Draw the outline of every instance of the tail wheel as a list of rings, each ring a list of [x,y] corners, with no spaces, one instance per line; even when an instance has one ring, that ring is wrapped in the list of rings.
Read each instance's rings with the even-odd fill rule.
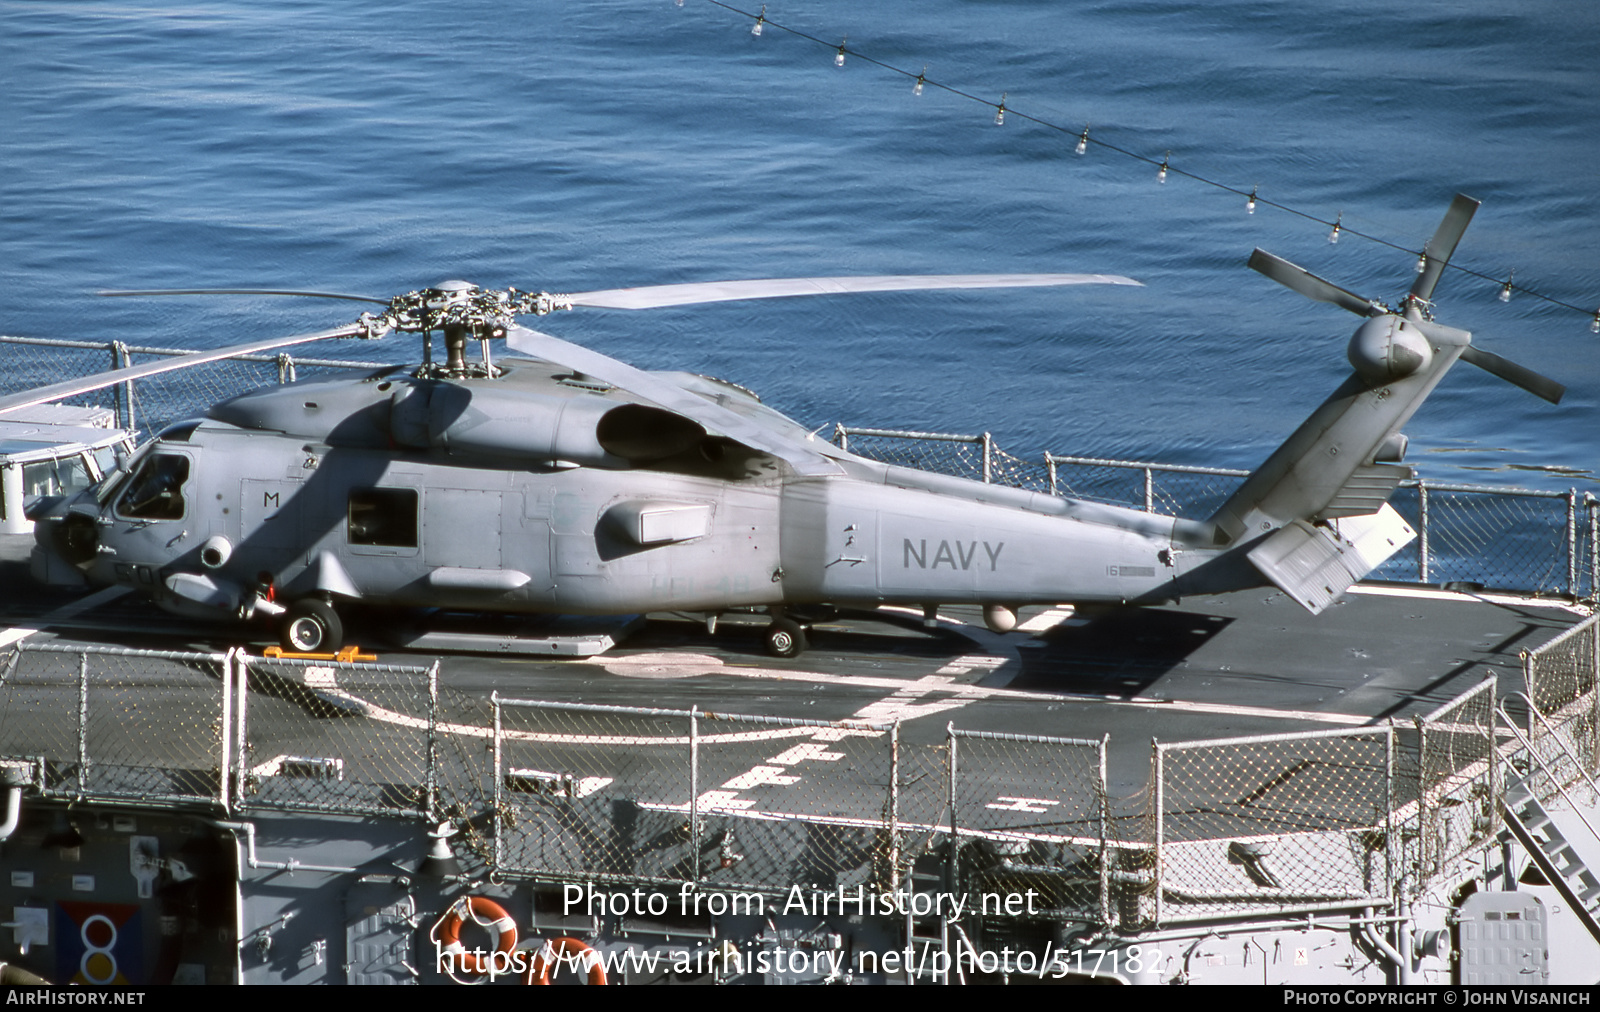
[[[807,643],[803,627],[793,620],[786,618],[777,618],[766,630],[766,645],[768,652],[774,656],[785,658],[797,657],[806,649]]]
[[[332,606],[318,599],[307,598],[296,602],[285,612],[281,627],[281,644],[286,651],[298,653],[335,653],[343,644],[343,626]]]

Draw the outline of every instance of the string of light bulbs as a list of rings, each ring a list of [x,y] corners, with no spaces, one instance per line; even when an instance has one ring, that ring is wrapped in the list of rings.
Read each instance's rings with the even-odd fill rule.
[[[705,0],[712,5],[752,20],[751,34],[760,37],[768,26],[831,52],[834,65],[843,68],[848,57],[895,74],[913,82],[913,94],[920,96],[930,87],[992,109],[994,124],[1001,127],[1009,116],[1075,139],[1074,154],[1084,156],[1091,145],[1156,168],[1156,181],[1163,185],[1172,174],[1245,199],[1245,213],[1252,214],[1262,205],[1328,228],[1328,241],[1335,244],[1344,236],[1351,236],[1417,256],[1416,272],[1424,272],[1429,260],[1426,252],[1344,225],[1341,211],[1332,223],[1314,213],[1261,196],[1259,184],[1247,190],[1174,165],[1169,150],[1159,159],[1118,145],[1099,136],[1091,136],[1089,124],[1078,130],[1020,111],[1008,104],[1005,91],[998,102],[928,77],[926,66],[916,72],[875,58],[848,45],[848,36],[836,43],[773,20],[765,4],[755,13],[720,0]],[[1591,332],[1600,333],[1600,307],[1592,311],[1516,283],[1514,269],[1503,279],[1448,261],[1447,268],[1498,286],[1498,300],[1507,303],[1515,292],[1588,317]],[[681,7],[685,0],[674,0]]]

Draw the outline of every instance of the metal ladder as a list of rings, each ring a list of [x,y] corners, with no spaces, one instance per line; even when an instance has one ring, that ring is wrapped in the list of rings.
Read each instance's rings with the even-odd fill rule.
[[[1527,773],[1515,772],[1508,764],[1502,794],[1502,808],[1507,826],[1545,878],[1563,897],[1595,940],[1600,942],[1600,880],[1582,861],[1527,782],[1533,773],[1531,765]],[[1531,742],[1518,729],[1501,706],[1499,712],[1506,726],[1521,744],[1524,752],[1550,780],[1593,836],[1600,841],[1600,835],[1554,773],[1533,748]],[[1545,728],[1547,735],[1559,745],[1593,791],[1596,787],[1565,742],[1530,703],[1529,711]]]

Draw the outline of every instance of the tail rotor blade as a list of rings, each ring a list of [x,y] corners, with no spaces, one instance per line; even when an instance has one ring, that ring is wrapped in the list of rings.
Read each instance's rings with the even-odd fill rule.
[[[1566,389],[1562,384],[1490,352],[1469,346],[1462,355],[1462,359],[1553,404],[1559,403]]]
[[[1459,241],[1481,202],[1461,194],[1457,194],[1435,233],[1424,248],[1425,259],[1424,268],[1409,291],[1413,300],[1430,301],[1436,284],[1454,252]]]
[[[1371,316],[1383,308],[1372,301],[1340,287],[1282,258],[1257,248],[1250,257],[1248,266],[1271,279],[1311,299],[1336,305],[1359,316]]]

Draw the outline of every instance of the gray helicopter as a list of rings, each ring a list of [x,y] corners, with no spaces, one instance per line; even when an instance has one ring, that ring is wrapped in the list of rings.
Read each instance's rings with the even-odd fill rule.
[[[394,331],[423,333],[424,362],[257,390],[212,406],[204,417],[168,427],[92,488],[39,509],[32,572],[51,584],[132,586],[178,614],[276,622],[286,650],[325,653],[343,644],[341,610],[353,605],[524,613],[613,614],[765,610],[769,652],[791,658],[806,648],[805,617],[820,606],[979,604],[992,630],[1011,630],[1023,605],[1060,602],[1149,604],[1273,583],[1315,614],[1415,536],[1386,500],[1405,476],[1403,426],[1457,359],[1465,359],[1554,403],[1561,385],[1472,346],[1469,333],[1432,322],[1430,295],[1479,202],[1459,195],[1425,249],[1421,274],[1396,309],[1361,297],[1258,249],[1249,265],[1294,290],[1367,317],[1348,344],[1353,373],[1210,518],[1178,518],[960,479],[861,458],[821,441],[738,385],[684,372],[647,372],[516,323],[517,317],[581,308],[642,309],[730,300],[853,292],[1137,282],[1119,276],[1050,274],[754,280],[610,290],[562,296],[449,282],[394,298],[347,326],[141,365],[0,399],[0,414],[195,363],[337,337],[377,338]],[[433,361],[433,333],[443,335],[444,361]],[[493,355],[495,340],[524,357]]]

